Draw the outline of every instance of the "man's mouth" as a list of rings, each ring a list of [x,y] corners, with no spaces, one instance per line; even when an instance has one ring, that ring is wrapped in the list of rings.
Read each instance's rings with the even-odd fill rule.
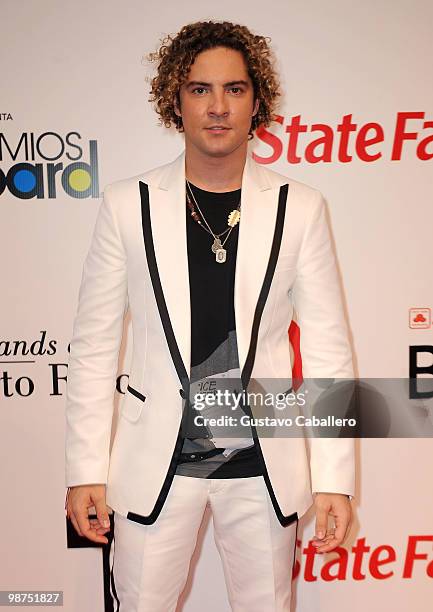
[[[204,129],[211,131],[225,131],[231,129],[223,126],[211,126]]]

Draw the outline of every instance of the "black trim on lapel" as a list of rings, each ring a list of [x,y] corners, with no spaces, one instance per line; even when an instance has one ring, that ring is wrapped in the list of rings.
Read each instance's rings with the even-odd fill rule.
[[[158,309],[169,349],[182,387],[180,391],[183,398],[189,398],[189,378],[179,350],[170,319],[159,275],[154,246],[151,222],[148,185],[139,180],[141,203],[142,227],[147,261],[153,289]],[[155,522],[162,508],[174,477],[183,441],[181,436],[182,426],[181,422],[175,446],[168,470],[153,510],[146,516],[129,511],[126,518],[142,524],[151,524]],[[184,409],[183,414],[187,414]]]
[[[149,200],[149,192],[148,185],[139,180],[140,188],[143,234],[147,260],[153,288],[162,324],[172,358],[183,389],[189,389],[189,376],[182,359],[174,333],[168,311],[159,275],[154,246],[151,223]]]
[[[279,193],[278,206],[273,239],[267,267],[254,314],[249,348],[241,376],[242,382],[245,389],[249,382],[255,359],[257,344],[258,334],[261,318],[269,292],[277,261],[283,232],[287,197],[288,191],[288,184],[280,186]]]
[[[181,356],[171,323],[159,275],[154,246],[151,223],[148,185],[139,180],[141,203],[142,225],[147,262],[157,305],[169,349],[182,387],[179,391],[184,400],[188,401],[190,384],[189,377]],[[249,382],[255,359],[259,327],[264,307],[268,296],[278,257],[283,232],[288,190],[288,183],[280,186],[277,212],[274,233],[268,264],[256,307],[254,315],[249,348],[241,377],[245,390]],[[162,508],[169,491],[177,466],[177,461],[183,442],[181,435],[182,426],[181,422],[175,446],[168,470],[153,510],[146,516],[129,511],[126,518],[144,524],[151,524],[155,522]],[[298,519],[297,511],[287,516],[282,513],[272,487],[255,427],[251,426],[254,437],[256,441],[265,481],[276,514],[281,524],[286,526]],[[249,406],[245,406],[246,410],[250,410]],[[184,409],[183,416],[187,413]]]
[[[266,271],[254,314],[249,348],[241,376],[243,388],[246,390],[249,383],[255,359],[259,329],[262,315],[269,292],[277,261],[280,248],[283,231],[289,184],[280,185],[277,214],[272,244]],[[286,516],[282,513],[274,492],[272,486],[267,470],[259,440],[255,426],[251,425],[252,432],[259,452],[259,458],[262,465],[263,475],[274,508],[281,525],[286,526],[299,519],[296,511],[290,515]],[[243,406],[251,416],[252,416],[249,406]]]

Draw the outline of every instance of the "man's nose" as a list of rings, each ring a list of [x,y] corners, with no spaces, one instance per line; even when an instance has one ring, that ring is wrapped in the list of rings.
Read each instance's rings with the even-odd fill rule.
[[[211,115],[222,116],[226,116],[228,113],[228,104],[227,99],[224,92],[214,92],[209,100],[208,113]]]

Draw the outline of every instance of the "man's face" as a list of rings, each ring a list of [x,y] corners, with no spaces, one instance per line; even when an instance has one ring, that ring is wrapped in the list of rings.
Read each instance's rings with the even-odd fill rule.
[[[259,101],[254,102],[253,84],[248,74],[246,64],[242,52],[224,47],[217,47],[198,53],[186,79],[180,89],[180,109],[175,105],[175,113],[182,118],[185,135],[186,145],[194,147],[202,154],[214,157],[222,157],[228,155],[246,142],[251,125],[252,118],[258,111]],[[223,130],[213,126],[220,126]]]

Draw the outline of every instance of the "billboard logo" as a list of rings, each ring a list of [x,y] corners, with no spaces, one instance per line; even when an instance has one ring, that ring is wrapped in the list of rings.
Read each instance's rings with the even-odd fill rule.
[[[97,140],[88,140],[88,152],[86,156],[80,142],[75,142],[81,139],[79,132],[70,132],[64,137],[54,132],[45,132],[37,136],[33,133],[23,133],[18,141],[12,145],[6,138],[5,134],[0,133],[0,162],[4,164],[6,158],[13,162],[7,169],[0,167],[0,196],[7,190],[14,196],[20,199],[53,199],[57,197],[57,190],[61,189],[73,198],[99,198],[98,161]],[[62,158],[66,158],[67,163],[58,160]]]

